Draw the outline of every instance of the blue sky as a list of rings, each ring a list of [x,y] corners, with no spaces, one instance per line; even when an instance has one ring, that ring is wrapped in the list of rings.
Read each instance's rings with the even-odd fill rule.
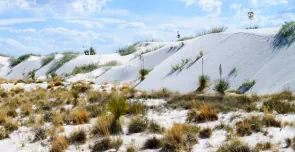
[[[182,36],[190,36],[207,29],[218,26],[227,26],[229,30],[238,29],[243,29],[250,25],[246,15],[250,8],[256,13],[253,23],[262,28],[275,27],[279,27],[286,21],[295,20],[295,0],[0,0],[0,53],[11,55],[19,55],[27,53],[46,54],[53,52],[74,51],[82,51],[84,47],[88,47],[92,46],[100,53],[110,53],[114,52],[119,48],[141,40],[154,39],[164,41],[172,41],[176,40],[176,32],[179,30]]]

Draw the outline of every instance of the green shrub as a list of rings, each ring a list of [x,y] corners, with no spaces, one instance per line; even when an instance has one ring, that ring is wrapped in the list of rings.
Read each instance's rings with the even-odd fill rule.
[[[54,60],[55,56],[54,54],[49,54],[51,55],[45,56],[46,57],[42,58],[41,63],[41,67],[44,67],[45,66]]]
[[[173,66],[171,66],[172,70],[170,71],[175,72],[179,70],[181,70],[179,71],[183,70],[188,63],[192,61],[191,60],[190,58],[185,58],[187,59],[181,59],[181,63],[177,64]]]
[[[278,33],[275,37],[275,38],[274,42],[275,46],[279,46],[283,45],[282,46],[286,45],[290,46],[295,40],[295,22],[293,21],[289,21],[291,22],[285,22],[285,23],[282,27]]]
[[[66,63],[70,61],[78,56],[78,54],[70,52],[67,52],[63,54],[64,56],[58,61],[53,64],[47,72],[46,74],[49,74],[55,72]]]
[[[146,69],[141,69],[139,72],[140,76],[140,80],[143,81],[143,79],[144,81],[146,74],[147,76],[150,71]]]
[[[216,85],[215,84],[214,90],[222,94],[226,93],[225,92],[229,87],[229,82],[225,81],[227,80],[220,79]]]
[[[110,60],[112,61],[109,61],[100,66],[101,67],[106,67],[117,66],[121,64],[119,62],[115,60]]]
[[[26,54],[21,56],[20,56],[17,58],[11,58],[10,61],[10,67],[14,67],[22,62],[26,60],[31,56],[34,54]]]
[[[238,89],[239,90],[241,94],[243,94],[250,90],[256,83],[256,81],[254,80],[252,81],[248,80],[242,84]]]
[[[129,124],[128,129],[128,133],[132,134],[133,133],[138,133],[142,132],[146,130],[148,126],[148,123],[146,119],[143,119],[139,117],[135,117],[137,118],[132,119],[130,123]]]
[[[236,133],[240,136],[248,136],[252,134],[252,132],[257,132],[261,131],[262,126],[263,128],[263,123],[261,119],[258,117],[252,117],[245,120],[241,121],[240,121],[236,123]]]
[[[76,75],[80,73],[88,73],[93,71],[97,69],[98,68],[100,67],[96,64],[87,64],[89,65],[84,65],[77,67],[74,68],[71,74],[72,75]]]
[[[135,43],[134,44],[124,48],[120,48],[118,51],[118,52],[121,56],[125,56],[133,53],[136,52],[136,46],[138,43],[139,42]]]
[[[147,139],[144,144],[143,149],[159,149],[162,145],[162,141],[159,139],[155,137],[153,137],[148,139]]]

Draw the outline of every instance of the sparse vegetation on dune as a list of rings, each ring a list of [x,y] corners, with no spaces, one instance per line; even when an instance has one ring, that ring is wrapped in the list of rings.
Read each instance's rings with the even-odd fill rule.
[[[98,64],[87,64],[89,65],[84,65],[77,67],[75,67],[71,74],[72,75],[74,75],[82,73],[88,73],[95,70],[99,67]]]
[[[196,38],[202,36],[214,33],[218,33],[225,32],[227,29],[227,27],[223,26],[218,27],[212,28],[207,31],[204,31],[199,33],[194,36],[184,37],[178,40],[179,41],[184,41]]]
[[[20,56],[17,58],[11,58],[10,61],[10,67],[14,67],[24,61],[28,59],[29,57],[35,55],[33,54],[27,54]]]
[[[137,42],[127,47],[121,48],[117,51],[121,56],[125,56],[133,53],[136,52],[136,48],[137,44],[138,44],[141,42]]]
[[[52,54],[48,55],[42,58],[41,63],[41,67],[44,67],[45,66],[54,60],[55,56],[55,54]]]
[[[285,22],[285,24],[283,24],[281,29],[280,30],[276,35],[273,42],[273,46],[274,48],[289,47],[295,40],[295,22],[293,21],[289,21],[291,22]]]
[[[70,52],[66,52],[62,54],[65,55],[58,61],[53,64],[47,72],[46,74],[49,74],[55,72],[66,63],[77,57],[79,55],[76,53]]]

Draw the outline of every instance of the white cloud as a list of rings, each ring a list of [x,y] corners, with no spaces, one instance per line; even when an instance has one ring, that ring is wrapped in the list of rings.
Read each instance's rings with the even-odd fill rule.
[[[254,7],[266,6],[277,5],[287,4],[292,0],[249,0],[250,5],[252,5]]]
[[[23,52],[27,51],[28,52],[32,52],[39,51],[40,49],[36,47],[33,47],[25,45],[18,41],[10,38],[0,38],[0,45],[5,46],[1,49],[3,49],[3,51],[9,51],[9,54],[13,54],[20,53],[17,51],[23,51]],[[16,51],[11,51],[11,50],[15,50]]]
[[[0,25],[8,25],[19,24],[23,23],[36,22],[41,22],[45,21],[44,19],[28,18],[19,18],[15,19],[1,19],[0,21]]]
[[[95,21],[81,20],[68,20],[64,22],[69,23],[80,24],[88,28],[95,28],[93,27],[97,28],[101,28],[104,26],[99,22]]]
[[[71,4],[74,11],[81,13],[84,12],[92,12],[92,13],[97,11],[98,10],[99,10],[104,6],[108,3],[106,2],[112,1],[110,0],[77,0],[75,1]]]
[[[216,16],[220,15],[221,11],[222,2],[219,0],[199,0],[199,3],[198,3],[200,7],[201,7],[203,11],[210,13],[212,15]]]
[[[177,31],[177,27],[175,25],[171,24],[161,24],[163,25],[159,25],[158,28],[159,30],[169,32],[173,32]]]
[[[188,7],[197,2],[197,0],[181,0],[179,1],[185,2],[186,6],[187,7]]]
[[[139,29],[146,28],[146,25],[142,22],[129,22],[131,23],[121,24],[119,27],[119,28],[124,29]]]

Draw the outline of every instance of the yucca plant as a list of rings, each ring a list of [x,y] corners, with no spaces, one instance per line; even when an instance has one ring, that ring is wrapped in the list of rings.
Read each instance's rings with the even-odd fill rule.
[[[224,94],[227,89],[229,89],[229,82],[225,80],[221,79],[219,81],[215,86],[214,90],[222,94]]]
[[[203,92],[204,89],[208,87],[209,80],[210,80],[209,76],[205,75],[201,75],[199,78],[199,87],[197,89],[198,92]]]
[[[113,92],[111,96],[111,100],[109,102],[107,107],[108,109],[112,114],[114,118],[112,122],[110,130],[111,134],[117,134],[122,133],[122,130],[121,125],[119,121],[120,117],[125,114],[128,110],[129,108],[128,103],[126,99],[123,95],[118,93],[119,92]]]
[[[150,71],[146,69],[142,69],[139,71],[140,75],[140,80],[143,81],[143,79],[144,81],[146,74],[147,76]]]

